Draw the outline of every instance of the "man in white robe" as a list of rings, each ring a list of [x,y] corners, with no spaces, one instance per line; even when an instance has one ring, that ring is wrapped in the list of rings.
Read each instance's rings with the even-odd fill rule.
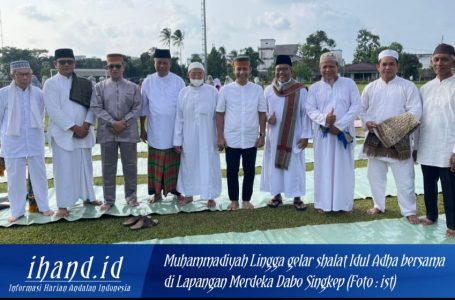
[[[10,202],[11,214],[8,220],[12,223],[25,215],[26,189],[26,165],[28,165],[30,177],[33,182],[35,197],[39,211],[45,216],[53,216],[53,211],[49,209],[48,198],[48,189],[44,158],[44,103],[42,93],[40,89],[31,85],[32,71],[28,62],[23,60],[10,63],[10,69],[13,80],[9,86],[0,89],[0,119],[2,156],[4,157],[8,176],[8,197]]]
[[[371,135],[376,126],[388,119],[409,112],[418,120],[420,119],[422,110],[421,101],[417,88],[415,84],[396,75],[398,71],[398,60],[399,56],[397,52],[393,50],[386,49],[379,54],[377,68],[381,77],[366,86],[362,94],[362,108],[361,117],[364,128],[368,130]],[[388,168],[390,167],[394,176],[397,189],[397,196],[401,214],[406,217],[411,224],[418,224],[419,221],[416,215],[416,207],[414,163],[410,154],[408,158],[399,160],[390,155],[374,155],[368,154],[368,165],[367,174],[374,201],[374,207],[366,211],[370,214],[377,214],[385,211],[385,195],[387,183],[387,176]]]
[[[90,81],[77,77],[74,72],[75,60],[72,49],[56,49],[54,66],[58,69],[58,73],[46,81],[43,88],[45,105],[49,116],[48,135],[48,140],[52,148],[53,156],[54,183],[56,192],[57,203],[59,210],[56,214],[60,217],[69,217],[68,208],[75,204],[79,199],[83,199],[85,204],[102,205],[101,201],[96,200],[93,185],[93,172],[91,150],[95,143],[95,139],[92,125],[95,121],[95,117],[89,108],[92,92],[92,86]]]
[[[200,195],[200,198],[207,201],[208,208],[212,208],[216,206],[215,198],[219,197],[221,190],[221,179],[220,160],[217,146],[216,123],[216,106],[218,93],[217,89],[208,84],[204,84],[204,68],[202,64],[198,62],[192,62],[188,68],[188,74],[190,81],[190,85],[181,90],[178,98],[174,134],[174,146],[176,151],[181,154],[181,158],[177,186],[177,191],[185,195],[179,201],[179,205],[183,206],[193,201],[193,195]]]
[[[455,66],[455,51],[454,46],[442,43],[434,50],[431,61],[432,67],[436,74],[436,78],[421,87],[420,92],[422,99],[423,107],[420,131],[418,135],[417,160],[421,165],[424,183],[424,196],[426,211],[426,216],[421,219],[421,224],[430,225],[436,222],[439,216],[438,209],[438,180],[441,182],[448,237],[455,237],[455,132],[454,128],[455,120],[455,77],[451,69]]]
[[[333,52],[328,52],[321,55],[320,60],[320,70],[322,77],[321,81],[315,83],[310,87],[306,109],[309,116],[314,123],[314,207],[319,213],[334,211],[351,212],[353,205],[355,179],[354,172],[354,154],[355,140],[354,121],[361,109],[359,92],[353,80],[338,76],[338,58]]]
[[[292,61],[288,55],[278,55],[275,64],[275,78],[270,86],[265,89],[264,94],[267,106],[268,123],[266,129],[266,135],[260,187],[262,191],[270,192],[273,197],[268,204],[270,208],[275,208],[282,204],[281,192],[287,197],[292,197],[295,209],[302,211],[308,208],[300,198],[306,194],[305,175],[306,171],[305,156],[305,149],[312,134],[310,120],[307,115],[305,107],[307,95],[304,85],[299,83],[292,78]]]
[[[150,204],[161,200],[163,195],[170,193],[181,199],[181,195],[177,191],[177,180],[180,162],[180,154],[176,152],[173,146],[173,140],[175,121],[177,101],[179,93],[185,86],[184,80],[170,71],[172,61],[169,49],[156,49],[154,55],[154,64],[156,72],[148,76],[143,82],[141,87],[142,99],[142,113],[140,119],[140,136],[143,141],[147,141],[149,147],[148,156],[148,195],[155,195],[149,199]],[[147,131],[145,128],[145,121],[147,118]]]

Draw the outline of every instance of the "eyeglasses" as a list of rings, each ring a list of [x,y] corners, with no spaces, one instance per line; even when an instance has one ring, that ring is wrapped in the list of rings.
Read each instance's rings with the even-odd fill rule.
[[[18,73],[18,72],[14,74],[15,76],[20,77],[28,77],[32,75],[32,73]]]
[[[67,64],[65,65],[72,65],[74,64],[74,60],[60,60],[56,62],[60,63],[59,64],[63,65]]]
[[[122,65],[120,64],[110,64],[112,65],[108,65],[108,68],[112,70],[113,69],[121,69]]]

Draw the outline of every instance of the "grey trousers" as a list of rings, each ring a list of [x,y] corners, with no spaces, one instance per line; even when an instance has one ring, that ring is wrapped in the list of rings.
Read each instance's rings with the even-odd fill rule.
[[[103,181],[103,187],[104,199],[106,203],[113,204],[116,198],[116,180],[118,156],[118,152],[120,148],[121,159],[125,183],[124,187],[125,193],[125,198],[127,202],[131,199],[136,198],[137,186],[137,143],[123,142],[108,142],[101,144],[102,171]]]

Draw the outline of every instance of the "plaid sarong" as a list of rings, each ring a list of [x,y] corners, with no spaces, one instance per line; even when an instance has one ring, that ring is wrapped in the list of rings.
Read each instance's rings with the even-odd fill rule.
[[[298,111],[300,108],[299,102],[300,98],[300,89],[304,87],[304,85],[298,82],[293,79],[289,82],[283,85],[279,86],[275,78],[272,83],[273,90],[276,95],[280,97],[285,97],[284,101],[285,101],[279,132],[276,156],[275,159],[275,167],[281,169],[287,170],[290,160],[292,151],[294,136],[295,125]]]
[[[162,150],[153,148],[149,146],[148,157],[148,190],[149,196],[163,191],[164,197],[170,192],[176,192],[176,188],[179,169],[180,161],[180,154],[176,153],[173,148]]]

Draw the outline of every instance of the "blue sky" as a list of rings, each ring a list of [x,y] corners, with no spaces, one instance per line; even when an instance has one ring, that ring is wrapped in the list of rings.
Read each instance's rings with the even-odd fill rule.
[[[207,31],[208,48],[224,46],[228,51],[241,49],[251,46],[257,49],[261,38],[274,38],[278,44],[294,43],[304,43],[308,35],[318,30],[323,30],[337,42],[337,49],[342,49],[345,61],[351,62],[356,45],[356,37],[359,30],[365,28],[380,36],[381,45],[387,45],[395,41],[401,43],[406,51],[412,53],[431,53],[434,48],[443,38],[446,43],[455,44],[455,1],[447,0],[385,0],[379,1],[363,0],[206,0],[207,12]],[[181,29],[185,34],[183,57],[189,57],[191,53],[201,53],[201,0],[27,0],[0,0],[3,30],[3,46],[47,49],[52,53],[55,48],[72,47],[77,54],[104,58],[106,53],[119,52],[132,56],[138,56],[152,47],[163,47],[159,35],[162,28]]]

